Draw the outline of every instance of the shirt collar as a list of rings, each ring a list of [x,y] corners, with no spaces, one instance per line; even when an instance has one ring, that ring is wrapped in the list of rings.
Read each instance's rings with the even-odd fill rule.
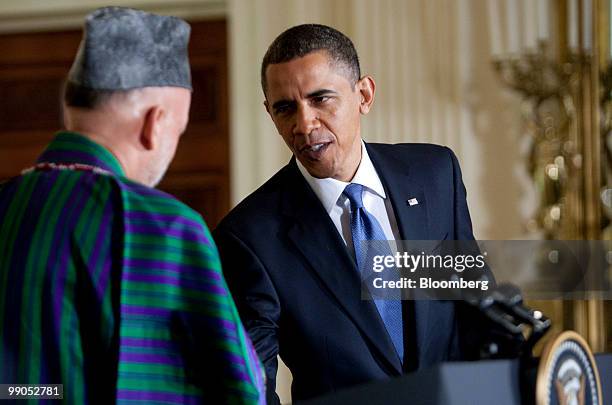
[[[98,167],[119,176],[125,176],[124,172],[119,162],[109,150],[78,133],[66,131],[60,131],[39,157],[36,163],[41,163],[45,162],[52,163],[62,163],[66,164],[73,163],[78,163]]]
[[[302,175],[315,193],[329,214],[346,187],[349,183],[331,178],[324,178],[322,179],[316,178],[309,174],[306,168],[296,159],[297,166]],[[367,151],[365,144],[362,139],[362,156],[361,161],[351,183],[356,183],[362,185],[384,199],[386,199],[384,188],[376,171]]]

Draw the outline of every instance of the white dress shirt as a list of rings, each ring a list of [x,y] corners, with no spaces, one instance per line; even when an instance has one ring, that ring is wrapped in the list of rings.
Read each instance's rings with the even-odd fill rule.
[[[356,183],[365,187],[362,196],[364,207],[380,224],[385,235],[388,240],[399,240],[399,231],[391,202],[387,197],[380,179],[367,152],[365,145],[362,140],[362,158],[354,177],[349,183],[331,178],[320,179],[311,176],[303,165],[296,159],[298,168],[321,202],[344,241],[352,251],[353,245],[350,224],[350,203],[348,198],[342,194],[346,186],[351,183]]]

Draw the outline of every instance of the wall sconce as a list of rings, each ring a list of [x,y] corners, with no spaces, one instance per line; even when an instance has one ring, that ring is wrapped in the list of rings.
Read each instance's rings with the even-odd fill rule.
[[[495,55],[493,65],[502,82],[521,95],[524,116],[531,143],[526,165],[538,193],[539,205],[534,216],[527,224],[529,231],[539,231],[544,239],[599,239],[609,221],[601,219],[605,203],[612,204],[612,191],[608,191],[604,177],[601,152],[602,138],[598,129],[599,101],[592,83],[599,75],[593,76],[597,64],[593,33],[598,22],[599,0],[536,0],[531,3],[493,0],[489,5],[490,18],[500,18],[501,5],[505,5],[505,22],[491,25],[492,50]]]

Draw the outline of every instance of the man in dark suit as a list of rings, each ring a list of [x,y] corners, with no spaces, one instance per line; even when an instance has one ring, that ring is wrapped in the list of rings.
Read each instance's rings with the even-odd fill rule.
[[[457,308],[452,301],[405,301],[394,307],[380,307],[376,301],[361,299],[358,242],[374,234],[389,240],[448,240],[474,239],[458,161],[447,147],[422,144],[367,144],[361,140],[360,120],[372,107],[376,84],[371,76],[361,76],[356,51],[350,39],[330,27],[309,24],[294,27],[284,32],[272,43],[263,60],[261,74],[266,108],[279,133],[294,155],[290,162],[262,186],[238,205],[222,222],[214,233],[227,279],[243,321],[266,369],[269,403],[279,402],[274,392],[278,353],[293,373],[292,400],[309,398],[370,381],[395,376],[442,361],[462,358]]]

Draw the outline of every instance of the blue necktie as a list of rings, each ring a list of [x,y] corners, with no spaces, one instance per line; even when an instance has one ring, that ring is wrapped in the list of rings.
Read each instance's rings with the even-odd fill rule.
[[[367,212],[363,204],[362,198],[363,186],[352,183],[347,186],[343,193],[350,201],[351,210],[350,223],[353,243],[358,269],[363,272],[362,278],[368,278],[372,264],[372,258],[374,254],[391,255],[390,247],[384,242],[385,248],[381,249],[379,242],[375,245],[363,243],[363,241],[386,241],[387,239],[380,225],[374,216]],[[403,361],[404,350],[403,341],[402,312],[400,298],[391,293],[385,295],[387,299],[374,299],[376,306],[401,361]],[[397,279],[397,269],[385,269],[381,275],[385,280]],[[387,298],[392,294],[393,298]],[[377,250],[372,253],[372,249]]]

